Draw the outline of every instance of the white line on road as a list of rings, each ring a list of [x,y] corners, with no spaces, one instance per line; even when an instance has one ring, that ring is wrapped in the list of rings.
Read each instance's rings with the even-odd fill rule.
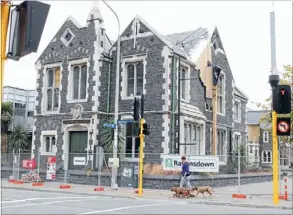
[[[94,211],[86,212],[87,213],[82,213],[82,215],[91,214],[95,214],[108,212],[112,212],[122,210],[137,208],[151,207],[155,206],[170,205],[172,204],[170,203],[166,204],[152,204],[142,205],[128,206],[116,208],[107,209]],[[182,202],[180,203],[176,203],[179,204],[187,204]],[[174,203],[175,202],[171,203],[174,204]]]
[[[94,196],[90,197],[81,196],[77,197],[55,197],[39,198],[35,198],[23,199],[8,201],[2,201],[2,204],[8,203],[12,203],[25,202],[27,201],[42,200],[59,199],[82,199],[80,198],[85,199],[93,198],[106,199],[110,199],[110,197],[98,197]]]
[[[69,202],[74,202],[87,201],[90,199],[88,198],[84,198],[82,199],[74,200],[70,200],[54,201],[49,202],[33,203],[29,204],[17,205],[2,207],[2,209],[11,208],[16,208],[20,207],[33,206],[43,205],[50,204],[60,203]],[[100,199],[96,197],[92,197],[91,199],[96,200],[96,199],[103,200],[107,200],[105,199]]]

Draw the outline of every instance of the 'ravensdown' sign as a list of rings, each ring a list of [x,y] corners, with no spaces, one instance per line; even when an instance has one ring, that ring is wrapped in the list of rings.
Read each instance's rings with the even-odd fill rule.
[[[187,156],[187,161],[189,165],[189,170],[192,172],[219,172],[219,157],[217,156]],[[182,163],[181,160],[181,156],[175,155],[162,155],[162,160],[163,170],[181,170]]]

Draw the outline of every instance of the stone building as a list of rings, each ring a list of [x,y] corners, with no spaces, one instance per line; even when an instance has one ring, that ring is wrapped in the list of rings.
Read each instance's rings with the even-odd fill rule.
[[[119,119],[132,120],[132,107],[134,96],[145,93],[145,120],[151,127],[151,135],[145,137],[145,163],[160,163],[160,154],[177,153],[184,154],[203,155],[210,154],[211,149],[211,127],[212,121],[210,107],[212,73],[207,61],[219,65],[222,69],[220,80],[219,94],[218,125],[218,154],[223,155],[222,164],[226,164],[226,154],[233,149],[233,140],[246,141],[246,109],[247,97],[236,87],[217,28],[208,29],[204,28],[199,28],[193,31],[169,35],[163,35],[154,29],[137,15],[121,34],[121,57],[119,111]],[[33,143],[33,155],[40,150],[42,159],[52,155],[57,155],[57,162],[64,162],[64,168],[74,168],[73,155],[81,152],[87,166],[95,166],[95,156],[96,146],[103,145],[103,132],[108,132],[103,126],[105,122],[113,120],[114,113],[116,62],[116,51],[117,45],[110,40],[103,25],[103,18],[98,7],[93,7],[89,14],[86,27],[81,27],[71,16],[67,19],[36,62],[37,75],[37,93],[35,115]],[[119,125],[122,142],[120,156],[121,161],[137,162],[138,144],[137,140],[129,137],[129,125]],[[180,122],[178,127],[178,74],[180,74]],[[209,58],[203,58],[205,52],[209,52]],[[180,139],[178,142],[178,128],[180,128]]]
[[[250,164],[255,166],[270,167],[272,166],[272,155],[273,157],[272,150],[272,128],[271,123],[267,122],[265,118],[269,117],[271,111],[263,110],[250,110],[247,114],[248,136],[247,153],[251,162]],[[279,138],[279,146],[280,166],[289,166],[292,161],[292,155],[293,151],[292,144],[287,143],[281,141],[281,138]]]

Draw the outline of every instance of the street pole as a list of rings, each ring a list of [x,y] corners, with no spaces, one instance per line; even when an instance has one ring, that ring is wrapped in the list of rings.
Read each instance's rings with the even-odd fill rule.
[[[0,70],[1,68],[0,75],[1,78],[0,83],[0,110],[1,112],[2,105],[2,101],[4,77],[4,66],[6,58],[6,48],[7,34],[9,21],[10,5],[10,1],[4,0],[4,1],[2,0],[1,3],[1,54],[0,52],[1,60],[1,65]]]
[[[119,91],[120,73],[120,22],[118,17],[115,11],[107,4],[105,0],[103,0],[103,1],[108,8],[113,12],[117,20],[118,24],[118,32],[117,49],[116,72],[116,85],[115,90],[116,88],[115,97],[115,109],[114,122],[116,125],[114,129],[114,133],[113,152],[113,158],[117,158],[118,144],[118,128],[117,123],[118,119],[119,107],[119,95],[120,89]],[[117,167],[112,167],[112,171],[111,188],[116,190],[118,186],[117,183]]]
[[[179,154],[180,152],[180,132],[181,128],[180,123],[180,113],[181,109],[180,111],[181,99],[181,79],[180,81],[181,77],[181,58],[179,55],[179,59],[178,74],[178,78],[177,76],[178,80],[178,138],[177,142],[178,141],[176,153]]]
[[[212,131],[213,129],[212,135],[213,133],[212,144],[212,155],[216,155],[216,149],[217,127],[217,86],[213,86],[212,91],[213,89],[212,102],[213,119],[213,127]]]
[[[238,142],[238,194],[240,194],[241,190],[240,185],[240,181],[241,167],[241,156],[240,145],[240,141],[239,143],[240,139]]]
[[[272,108],[272,129],[273,151],[273,159],[272,157],[273,165],[273,203],[276,205],[280,204],[279,203],[279,186],[278,188],[279,180],[278,175],[279,171],[278,160],[279,157],[278,152],[278,147],[277,126],[277,115],[276,111]],[[275,33],[275,15],[273,10],[270,14],[271,42],[271,74],[269,77],[269,82],[272,88],[272,105],[274,101],[274,91],[277,86],[278,86],[279,82],[279,77],[278,72],[276,66],[276,54]]]
[[[140,121],[140,132],[139,136],[140,138],[140,142],[139,159],[139,181],[138,192],[138,196],[142,196],[142,191],[143,179],[142,181],[143,177],[143,148],[144,138],[143,129],[143,125],[145,122],[144,118],[141,118]]]

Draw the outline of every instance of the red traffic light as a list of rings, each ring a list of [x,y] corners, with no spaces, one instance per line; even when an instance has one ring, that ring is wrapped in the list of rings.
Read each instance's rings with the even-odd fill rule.
[[[279,114],[289,114],[291,111],[291,87],[288,85],[278,85],[277,87],[273,89],[273,109]]]

